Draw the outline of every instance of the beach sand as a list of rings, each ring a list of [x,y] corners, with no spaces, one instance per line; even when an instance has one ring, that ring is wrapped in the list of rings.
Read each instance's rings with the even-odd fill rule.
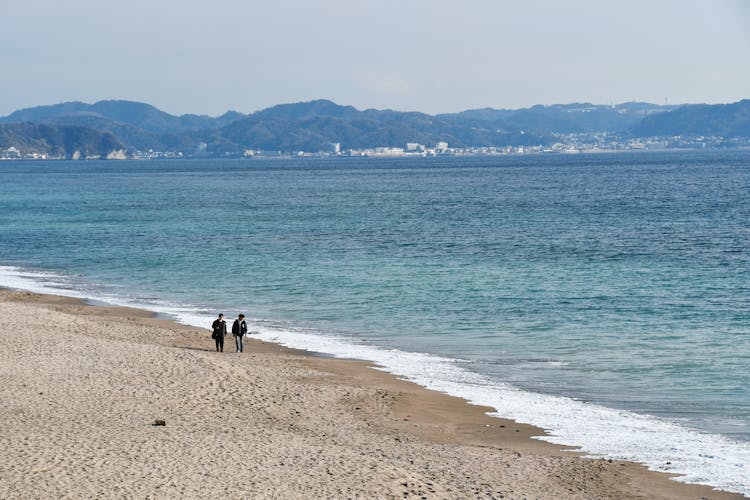
[[[485,415],[488,409],[402,381],[363,362],[321,357],[250,339],[243,354],[236,354],[230,336],[224,353],[216,353],[209,332],[154,318],[147,312],[132,309],[89,306],[79,300],[0,289],[0,423],[0,498],[587,498],[744,498],[705,487],[683,484],[633,463],[584,458],[554,445],[529,438],[542,430]]]

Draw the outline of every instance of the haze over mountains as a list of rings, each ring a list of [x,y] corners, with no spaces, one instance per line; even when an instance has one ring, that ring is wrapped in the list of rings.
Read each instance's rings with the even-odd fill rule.
[[[170,151],[193,155],[225,156],[240,155],[247,150],[294,152],[301,151],[314,152],[328,150],[331,143],[339,143],[342,149],[360,149],[387,146],[404,147],[406,143],[434,144],[444,141],[455,147],[550,145],[572,135],[601,135],[626,138],[677,136],[719,136],[723,138],[750,137],[750,99],[731,104],[668,106],[633,102],[616,105],[571,104],[534,107],[514,110],[479,109],[450,114],[430,115],[422,113],[372,109],[362,110],[325,100],[279,105],[250,114],[230,111],[218,117],[189,114],[175,117],[148,104],[119,100],[108,100],[95,103],[69,102],[20,110],[0,119],[0,147],[71,158],[76,151],[82,157],[122,155],[138,151]]]

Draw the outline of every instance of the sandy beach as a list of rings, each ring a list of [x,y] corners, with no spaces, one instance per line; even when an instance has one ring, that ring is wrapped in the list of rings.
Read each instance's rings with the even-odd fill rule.
[[[225,353],[216,353],[209,332],[154,318],[148,311],[88,305],[79,300],[0,289],[0,333],[4,347],[0,353],[0,421],[4,424],[0,439],[0,498],[650,498],[744,498],[701,486],[683,484],[633,463],[583,458],[573,451],[530,438],[542,430],[485,415],[488,409],[402,381],[363,362],[327,358],[249,339],[244,354],[235,354],[231,337]]]

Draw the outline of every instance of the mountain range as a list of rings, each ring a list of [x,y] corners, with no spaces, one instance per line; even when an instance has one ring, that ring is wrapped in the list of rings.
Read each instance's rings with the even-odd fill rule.
[[[277,105],[251,114],[229,111],[218,117],[190,114],[177,116],[166,113],[148,104],[121,100],[107,100],[92,104],[72,102],[22,109],[0,119],[0,148],[9,148],[70,158],[76,155],[105,157],[117,151],[179,151],[186,155],[239,155],[247,149],[285,152],[304,151],[315,152],[328,149],[331,143],[339,143],[343,149],[357,149],[391,146],[403,147],[408,142],[430,145],[445,141],[454,147],[549,145],[573,134],[602,134],[619,137],[700,136],[750,137],[750,99],[731,104],[671,106],[632,102],[615,105],[599,105],[580,103],[533,107],[513,110],[483,108],[448,114],[429,115],[424,113],[369,109],[361,110],[324,100]]]

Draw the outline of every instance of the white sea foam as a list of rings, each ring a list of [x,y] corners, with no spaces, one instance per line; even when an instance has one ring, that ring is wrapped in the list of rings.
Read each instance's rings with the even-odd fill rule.
[[[538,426],[549,433],[539,438],[553,443],[578,447],[588,455],[639,462],[655,470],[682,475],[677,480],[703,484],[726,490],[750,495],[750,443],[734,441],[719,435],[702,433],[663,419],[586,403],[569,398],[522,391],[462,368],[456,360],[425,354],[383,349],[361,344],[357,345],[343,339],[301,332],[260,329],[262,339],[297,348],[328,353],[336,356],[373,361],[389,372],[428,388],[466,399],[474,404],[496,408],[494,415]]]
[[[495,415],[538,426],[546,430],[548,434],[538,438],[562,445],[577,446],[588,455],[639,462],[655,470],[679,474],[678,480],[706,485],[750,496],[750,443],[735,441],[720,435],[703,433],[664,419],[582,402],[569,398],[522,391],[463,368],[457,360],[427,354],[375,347],[363,342],[271,324],[251,318],[251,330],[258,333],[258,338],[294,348],[323,353],[338,357],[371,361],[396,376],[413,381],[427,388],[464,398],[474,404],[496,408]],[[102,301],[115,305],[140,307],[171,316],[182,323],[206,329],[214,317],[214,313],[202,313],[192,308],[160,302],[146,302],[114,296],[90,296],[87,292],[71,288],[70,281],[66,276],[52,273],[27,271],[0,265],[0,286]]]
[[[0,266],[0,286],[13,289],[25,290],[37,293],[41,293],[54,294],[78,298],[84,298],[86,293],[70,287],[70,276],[50,272],[30,271],[8,266]]]
[[[88,300],[116,306],[140,308],[168,316],[184,324],[208,328],[214,318],[212,313],[199,314],[194,307],[188,307],[157,300],[147,300],[102,292],[77,288],[73,284],[73,277],[68,275],[45,271],[32,271],[9,266],[0,266],[0,286],[12,289],[23,290],[37,293],[57,295]]]

